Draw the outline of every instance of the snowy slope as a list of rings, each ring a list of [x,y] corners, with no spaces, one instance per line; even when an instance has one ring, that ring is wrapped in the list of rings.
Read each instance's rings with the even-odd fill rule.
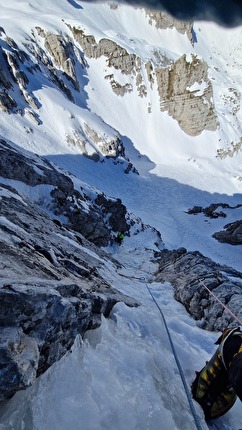
[[[188,136],[168,114],[160,111],[156,84],[151,88],[147,85],[148,97],[140,98],[135,90],[122,96],[117,96],[104,76],[110,72],[104,57],[97,59],[87,59],[88,65],[79,79],[82,85],[81,93],[76,95],[76,104],[69,100],[45,77],[45,83],[38,82],[44,77],[37,72],[33,78],[32,92],[41,105],[38,114],[42,124],[36,125],[26,116],[1,114],[0,131],[3,137],[8,138],[29,150],[48,157],[83,180],[101,189],[111,196],[120,197],[129,208],[143,218],[145,222],[159,229],[167,247],[183,246],[196,250],[202,234],[208,241],[199,249],[210,257],[233,264],[239,269],[235,259],[240,250],[217,243],[210,235],[225,224],[219,220],[208,222],[203,217],[189,218],[183,212],[195,204],[204,205],[222,202],[234,205],[240,204],[241,182],[241,149],[236,150],[233,157],[217,158],[217,150],[227,151],[234,144],[239,144],[242,135],[241,82],[241,28],[225,29],[213,23],[198,22],[194,24],[195,44],[191,44],[186,34],[181,34],[175,29],[160,30],[151,24],[144,10],[123,5],[112,9],[109,4],[96,4],[92,2],[45,1],[40,4],[13,0],[2,7],[1,24],[7,35],[17,41],[19,48],[26,50],[26,40],[30,43],[32,31],[41,45],[41,39],[34,30],[37,25],[53,33],[68,34],[67,24],[84,30],[86,34],[92,34],[97,41],[104,37],[109,38],[132,53],[138,54],[143,60],[154,59],[154,52],[158,51],[173,59],[185,54],[195,53],[207,61],[214,94],[214,102],[220,125],[216,132],[206,131],[195,137]],[[86,122],[108,141],[120,136],[125,147],[126,154],[140,173],[140,177],[126,176],[121,168],[108,161],[101,165],[82,157],[81,148],[68,142],[67,136],[73,137],[77,131],[82,135],[83,126]],[[229,221],[241,218],[241,210],[228,213]],[[87,143],[87,151],[90,156],[97,149]],[[111,70],[122,80],[129,79],[116,70]],[[151,214],[150,208],[155,206],[157,210]],[[190,243],[191,231],[195,240]]]
[[[37,26],[56,33],[68,34],[68,25],[75,26],[94,36],[97,41],[104,37],[109,38],[132,53],[137,54],[144,61],[150,58],[154,60],[155,52],[164,53],[170,58],[174,59],[184,54],[196,53],[208,63],[209,75],[213,85],[215,107],[220,123],[220,128],[215,132],[204,132],[196,137],[189,136],[181,130],[177,123],[164,112],[160,112],[158,95],[156,87],[148,88],[147,97],[142,98],[134,91],[118,97],[111,89],[109,82],[101,77],[107,73],[108,68],[104,57],[88,60],[87,74],[83,89],[86,97],[86,107],[99,116],[123,136],[127,136],[138,151],[148,156],[157,166],[153,171],[162,176],[160,169],[177,165],[179,172],[170,172],[169,177],[183,180],[188,183],[188,178],[184,178],[179,170],[190,169],[200,188],[213,192],[221,191],[221,185],[212,180],[207,186],[202,184],[204,171],[210,176],[225,176],[228,183],[225,192],[230,194],[241,189],[240,183],[236,178],[240,177],[241,150],[232,159],[220,160],[216,159],[216,149],[227,149],[233,143],[239,143],[241,136],[241,109],[240,105],[241,83],[241,47],[239,43],[242,29],[238,28],[226,30],[210,23],[199,22],[194,24],[194,47],[190,42],[186,34],[182,35],[175,28],[171,29],[161,30],[150,24],[149,18],[143,9],[137,9],[123,5],[113,10],[109,4],[99,4],[82,2],[74,3],[63,0],[38,4],[12,0],[8,5],[2,7],[1,24],[7,35],[17,41],[20,48],[26,50],[26,41],[30,40],[31,34]],[[20,143],[43,154],[70,152],[64,136],[70,133],[78,121],[84,121],[90,114],[81,108],[70,102],[55,90],[45,84],[34,90],[35,95],[42,105],[39,114],[43,124],[34,128],[33,137],[26,142],[26,134]],[[1,132],[13,135],[17,127],[26,126],[25,118],[10,118],[3,115]],[[50,143],[44,142],[46,132],[49,137]],[[101,121],[96,117],[91,117],[89,121]],[[147,105],[152,110],[147,113]]]
[[[116,288],[138,300],[141,305],[137,308],[129,308],[121,303],[114,307],[111,318],[107,320],[103,319],[101,328],[88,333],[83,343],[78,340],[72,351],[39,378],[35,384],[24,392],[19,392],[4,406],[0,408],[0,430],[18,430],[20,425],[22,430],[100,430],[146,430],[157,430],[161,428],[165,430],[195,430],[196,426],[161,316],[146,287],[146,281],[151,280],[155,266],[148,261],[149,251],[144,252],[144,245],[149,246],[149,237],[141,235],[112,250],[112,254],[124,265],[117,271],[110,262],[102,273]],[[150,288],[166,319],[187,386],[189,387],[195,375],[195,370],[199,370],[216,349],[214,343],[220,333],[210,333],[197,327],[193,319],[187,314],[182,305],[174,301],[172,289],[169,284],[151,283]],[[239,430],[242,417],[241,403],[237,402],[225,416],[209,423],[205,423],[202,411],[194,401],[194,406],[200,430]]]
[[[104,77],[109,71],[104,58],[90,59],[82,77],[79,73],[82,90],[74,103],[66,98],[47,78],[36,72],[30,84],[31,90],[40,104],[38,114],[41,122],[38,126],[25,115],[0,113],[0,134],[26,149],[45,156],[80,179],[112,196],[121,198],[130,211],[141,217],[144,222],[158,228],[167,248],[186,247],[190,250],[198,250],[216,261],[230,265],[241,271],[241,247],[221,244],[211,237],[214,232],[222,229],[225,223],[242,218],[242,209],[226,210],[227,219],[206,220],[202,214],[193,217],[186,214],[187,209],[195,205],[207,206],[212,203],[227,203],[233,206],[241,203],[242,177],[240,148],[233,157],[217,158],[217,150],[231,150],[231,143],[238,144],[242,137],[241,78],[241,27],[226,30],[213,23],[201,22],[193,24],[196,40],[193,47],[186,35],[182,35],[174,29],[159,30],[150,24],[144,10],[121,6],[114,10],[107,4],[59,0],[28,1],[10,0],[2,5],[0,23],[7,35],[17,42],[19,47],[26,52],[26,39],[30,43],[33,29],[37,26],[56,33],[70,34],[66,23],[83,29],[98,40],[107,37],[143,59],[154,58],[154,51],[158,50],[174,60],[184,54],[196,53],[208,62],[210,78],[213,86],[214,102],[221,128],[213,132],[207,130],[195,137],[188,136],[166,112],[161,113],[156,85],[148,91],[147,98],[138,97],[137,90],[118,97]],[[163,422],[163,430],[195,429],[194,423],[160,316],[145,287],[144,278],[148,280],[155,268],[147,263],[146,247],[150,246],[148,237],[142,236],[125,240],[125,246],[120,249],[109,249],[124,266],[118,274],[111,266],[107,268],[105,275],[115,287],[141,301],[142,305],[139,309],[128,309],[121,304],[114,309],[112,321],[103,321],[102,327],[90,335],[81,348],[76,344],[74,351],[43,376],[34,387],[24,393],[18,393],[1,413],[0,430],[18,430],[20,422],[22,430],[95,430],[102,429],[129,430],[160,429]],[[199,329],[181,306],[175,302],[169,284],[155,284],[152,288],[166,316],[188,383],[192,381],[194,374],[212,354],[217,333],[208,333]],[[104,159],[102,163],[97,163],[83,156],[78,146],[68,144],[66,136],[83,127],[84,123],[90,124],[108,140],[120,135],[127,155],[140,174],[124,174],[122,157],[116,165],[112,159]],[[221,430],[239,430],[242,417],[241,405],[237,403],[231,412],[216,422]],[[201,410],[197,407],[202,426],[206,429]],[[114,71],[122,81],[127,82],[119,71]],[[89,155],[97,149],[89,145]]]

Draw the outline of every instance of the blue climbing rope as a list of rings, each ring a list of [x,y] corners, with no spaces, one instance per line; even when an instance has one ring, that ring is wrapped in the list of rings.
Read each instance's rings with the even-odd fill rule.
[[[146,281],[144,281],[147,289],[151,297],[158,309],[162,318],[168,337],[173,354],[178,368],[179,372],[185,391],[191,411],[192,414],[196,425],[197,430],[202,430],[202,427],[200,423],[200,420],[196,412],[190,390],[188,386],[180,363],[173,343],[164,315],[158,303],[150,289]]]

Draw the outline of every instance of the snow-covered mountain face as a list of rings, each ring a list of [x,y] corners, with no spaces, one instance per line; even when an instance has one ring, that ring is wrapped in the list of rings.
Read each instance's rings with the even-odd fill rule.
[[[76,186],[83,196],[84,182],[96,187],[110,196],[121,199],[128,209],[161,232],[162,239],[168,248],[187,247],[191,250],[199,250],[218,262],[227,263],[239,270],[238,249],[227,245],[220,246],[213,236],[224,242],[241,245],[241,118],[241,48],[240,43],[242,27],[224,28],[210,22],[180,22],[160,11],[110,2],[45,1],[40,4],[11,0],[1,11],[0,54],[0,131],[4,142],[12,142],[20,148],[45,157],[76,176]],[[71,216],[72,205],[67,202],[58,213],[61,217],[67,210]],[[45,195],[32,195],[33,203],[45,202]],[[228,234],[216,234],[228,223]],[[233,239],[227,240],[232,231]]]
[[[226,192],[232,193],[240,190],[241,186],[241,70],[241,27],[226,29],[209,22],[182,23],[160,12],[120,5],[110,2],[98,4],[85,2],[69,2],[65,0],[41,3],[10,0],[7,5],[2,7],[1,18],[1,61],[0,78],[1,134],[21,146],[43,155],[66,154],[84,154],[96,160],[106,156],[123,158],[128,153],[124,137],[142,154],[147,155],[156,166],[154,172],[159,173],[160,169],[177,165],[176,172],[169,171],[169,177],[185,180],[179,169],[189,169],[193,175],[203,178],[204,174],[223,175],[226,179]],[[216,180],[206,186],[209,191],[222,191]]]
[[[159,230],[167,247],[185,246],[205,252],[212,258],[216,255],[219,262],[227,260],[228,250],[215,249],[215,240],[210,237],[227,223],[223,221],[205,224],[202,217],[193,218],[183,214],[195,205],[206,208],[213,204],[223,203],[236,208],[241,202],[241,138],[242,134],[241,91],[241,37],[242,27],[224,28],[210,22],[180,22],[160,11],[108,2],[45,1],[41,3],[10,0],[1,10],[0,63],[0,133],[4,139],[8,139],[20,147],[46,157],[85,182],[97,187],[109,195],[121,199],[128,209]],[[241,208],[226,213],[228,223],[241,220]],[[235,251],[230,248],[228,264],[234,264]],[[201,236],[206,236],[207,244],[201,247]],[[191,247],[191,231],[194,239]]]
[[[85,356],[88,363],[77,389],[77,401],[73,415],[76,427],[84,421],[86,428],[110,428],[115,426],[108,415],[101,413],[112,405],[117,411],[116,428],[143,428],[147,425],[156,430],[165,416],[165,428],[195,428],[184,399],[184,392],[174,383],[174,397],[167,407],[170,388],[165,381],[178,378],[170,351],[160,339],[161,325],[147,296],[146,281],[150,281],[156,296],[166,308],[172,332],[182,352],[183,365],[190,383],[194,376],[194,360],[198,369],[213,350],[213,334],[203,333],[173,299],[171,284],[178,299],[204,328],[219,330],[234,322],[204,291],[199,281],[205,278],[207,283],[237,316],[241,318],[241,186],[242,182],[241,163],[241,27],[223,28],[211,22],[180,22],[162,12],[110,2],[82,2],[73,0],[9,1],[1,7],[0,36],[0,115],[1,237],[2,319],[2,347],[8,355],[14,382],[17,362],[20,376],[16,386],[9,387],[9,363],[5,359],[2,399],[29,385],[70,348],[76,336],[100,325],[103,314],[108,316],[113,306],[112,319],[103,323],[101,339],[94,338],[85,347]],[[25,412],[15,399],[4,419],[15,430],[19,424],[18,409],[23,416],[22,427],[29,430],[31,420],[38,423],[35,427],[49,429],[52,416],[47,416],[44,426],[42,414]],[[64,394],[58,387],[47,408],[55,410],[56,399],[67,401],[63,419],[56,419],[54,428],[71,428],[65,411],[71,406],[64,377]],[[92,377],[108,361],[104,380],[110,387],[123,386],[118,395],[108,396],[103,407],[98,376]],[[125,401],[129,385],[141,399],[135,418]],[[116,230],[125,230],[126,238],[122,247],[109,246]],[[137,388],[146,367],[148,379],[140,389],[152,394],[146,403]],[[136,359],[137,380],[122,363],[128,363],[131,356]],[[39,404],[29,391],[26,404]],[[91,342],[95,348],[100,341],[100,355],[92,353]],[[122,348],[131,334],[132,349]],[[141,351],[149,351],[143,362],[139,360]],[[75,368],[68,364],[72,377],[77,378]],[[81,400],[79,391],[85,379],[86,383]],[[50,397],[43,391],[40,402]],[[93,415],[93,408],[97,403],[99,412]],[[92,395],[88,398],[86,393],[91,386]],[[124,421],[123,410],[130,411]],[[127,375],[128,385],[122,384]],[[219,233],[227,223],[227,230]],[[153,331],[158,335],[154,343]],[[121,362],[113,366],[117,357]]]

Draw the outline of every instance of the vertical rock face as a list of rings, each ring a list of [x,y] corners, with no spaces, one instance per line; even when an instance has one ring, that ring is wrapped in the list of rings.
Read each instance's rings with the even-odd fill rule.
[[[189,59],[184,55],[170,66],[171,67],[156,69],[156,74],[161,110],[166,111],[175,119],[177,120],[180,126],[187,134],[195,136],[199,134],[204,130],[215,130],[218,125],[213,103],[213,96],[212,87],[207,75],[207,64],[193,55]]]
[[[10,38],[3,32],[0,36],[3,40],[4,50],[0,45],[0,60],[1,64],[0,69],[0,108],[7,113],[18,113],[23,115],[25,108],[32,117],[33,121],[39,125],[40,121],[36,112],[38,109],[38,103],[33,93],[29,88],[32,75],[36,67],[25,52],[20,50],[15,41]]]
[[[83,50],[85,56],[89,58],[93,58],[97,59],[103,56],[107,58],[107,67],[112,68],[119,70],[126,76],[135,75],[137,70],[139,70],[141,66],[141,61],[139,57],[135,54],[130,54],[127,50],[111,40],[103,38],[97,43],[93,35],[85,35],[84,31],[76,29],[74,26],[71,30],[76,41],[80,45]],[[113,74],[109,74],[104,77],[110,81],[111,86],[114,92],[118,95],[124,96],[124,94],[133,90],[132,84],[128,83],[123,85],[116,81]]]
[[[62,69],[66,75],[71,81],[75,89],[79,91],[79,84],[76,76],[74,60],[73,61],[74,54],[73,50],[73,46],[70,41],[68,41],[62,36],[48,32],[44,32],[40,30],[40,33],[44,36],[45,40],[44,45],[47,51],[53,58],[54,62],[58,68]]]

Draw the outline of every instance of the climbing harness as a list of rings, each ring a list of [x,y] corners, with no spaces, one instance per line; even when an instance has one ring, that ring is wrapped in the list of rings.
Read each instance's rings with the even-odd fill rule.
[[[216,299],[220,305],[222,305],[225,310],[230,313],[230,314],[242,327],[242,321],[237,317],[236,316],[226,305],[222,303],[218,297],[209,289],[203,281],[200,281],[199,283]]]
[[[194,406],[192,397],[190,392],[190,388],[188,386],[180,363],[173,343],[164,315],[158,303],[148,285],[144,277],[143,279],[146,287],[151,297],[158,309],[162,318],[168,337],[173,355],[178,368],[179,372],[185,391],[194,421],[196,425],[197,430],[202,430],[202,427],[200,423],[200,420],[197,414]]]

